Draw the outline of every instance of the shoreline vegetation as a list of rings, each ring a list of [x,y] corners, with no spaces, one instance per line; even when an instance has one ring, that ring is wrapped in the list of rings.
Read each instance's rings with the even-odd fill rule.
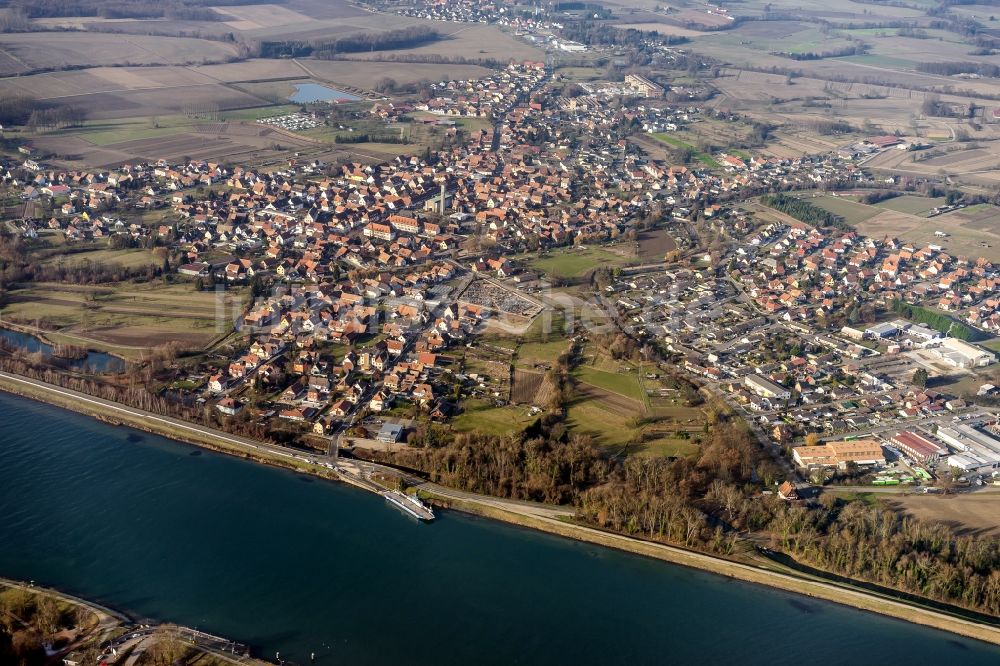
[[[994,644],[1000,645],[1000,626],[992,626],[858,588],[850,587],[797,572],[783,572],[678,547],[607,531],[565,520],[574,510],[528,503],[461,492],[432,484],[422,484],[419,490],[426,497],[439,506],[552,534],[648,557],[744,581],[829,601]],[[271,446],[167,417],[160,416],[39,381],[0,372],[0,390],[86,415],[111,424],[127,426],[219,452],[332,480],[351,481],[329,469]]]
[[[60,660],[66,663],[95,664],[113,645],[128,664],[141,661],[144,652],[150,652],[154,659],[153,663],[187,660],[209,666],[221,666],[225,664],[244,664],[248,666],[265,666],[270,663],[250,656],[246,646],[194,629],[154,620],[140,620],[122,611],[60,589],[0,576],[0,611],[14,618],[16,630],[0,626],[0,633],[8,632],[7,653],[0,651],[0,662],[13,659],[22,664],[42,664]],[[51,652],[43,651],[46,644],[50,646]]]
[[[40,343],[46,345],[56,350],[69,348],[80,355],[76,359],[85,357],[90,353],[103,354],[120,359],[127,364],[131,360],[119,352],[108,349],[98,349],[83,338],[79,340],[84,344],[76,345],[69,345],[56,342],[46,334],[59,332],[55,331],[48,331],[44,329],[5,320],[0,323],[0,331],[5,330],[33,337]],[[58,355],[53,352],[54,357]]]

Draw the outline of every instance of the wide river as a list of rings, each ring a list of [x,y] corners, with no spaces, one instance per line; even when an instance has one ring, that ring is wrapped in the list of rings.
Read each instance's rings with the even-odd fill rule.
[[[417,524],[372,494],[213,453],[0,393],[0,575],[39,582],[90,598],[140,617],[179,622],[252,645],[257,656],[306,662],[313,651],[319,664],[795,664],[810,663],[999,664],[1000,648],[851,609],[597,547],[446,511],[432,524]]]

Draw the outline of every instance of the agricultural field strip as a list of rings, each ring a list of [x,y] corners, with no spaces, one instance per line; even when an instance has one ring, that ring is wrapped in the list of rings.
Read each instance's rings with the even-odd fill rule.
[[[627,374],[613,373],[588,366],[580,366],[574,370],[574,376],[582,383],[606,392],[614,394],[638,403],[642,402],[642,391],[638,381],[634,376]]]

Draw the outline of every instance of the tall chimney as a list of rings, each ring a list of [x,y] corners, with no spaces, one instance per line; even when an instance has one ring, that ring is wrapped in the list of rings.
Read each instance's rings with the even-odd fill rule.
[[[439,212],[442,217],[446,214],[446,186],[444,181],[442,180],[440,184],[440,193]]]

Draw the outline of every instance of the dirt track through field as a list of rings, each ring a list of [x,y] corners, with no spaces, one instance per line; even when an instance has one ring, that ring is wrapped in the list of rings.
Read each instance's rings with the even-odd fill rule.
[[[172,341],[190,345],[201,346],[218,334],[214,329],[207,329],[203,332],[185,332],[160,330],[141,326],[126,328],[96,328],[77,333],[78,336],[116,345],[145,348]]]

